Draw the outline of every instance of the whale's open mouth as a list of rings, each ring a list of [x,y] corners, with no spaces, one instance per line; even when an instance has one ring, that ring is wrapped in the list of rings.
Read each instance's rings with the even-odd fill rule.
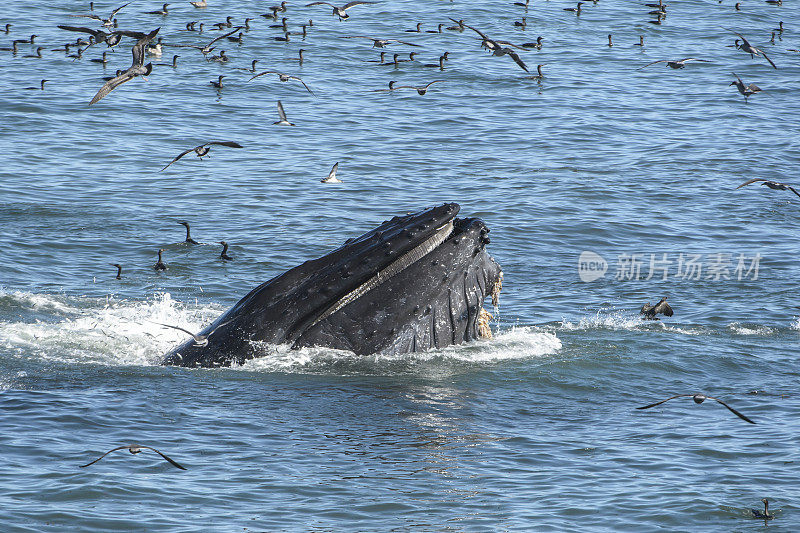
[[[389,264],[366,281],[335,302],[316,318],[308,327],[312,327],[350,303],[393,277],[421,259],[437,248],[453,233],[454,224],[452,219],[435,231],[433,235]]]

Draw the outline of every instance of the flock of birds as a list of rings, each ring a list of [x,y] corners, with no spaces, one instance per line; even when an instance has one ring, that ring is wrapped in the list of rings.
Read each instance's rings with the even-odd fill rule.
[[[233,60],[222,46],[241,44],[244,39],[259,38],[248,32],[262,29],[263,19],[276,34],[265,38],[286,45],[313,35],[314,22],[310,19],[296,27],[289,27],[289,1],[282,2],[235,24],[232,16],[212,25],[195,20],[187,21],[181,35],[160,36],[161,26],[157,27],[155,18],[148,22],[150,28],[143,31],[119,29],[121,13],[133,2],[124,3],[105,14],[96,13],[93,1],[89,5],[89,13],[69,16],[91,20],[97,27],[66,24],[57,25],[61,31],[82,34],[74,41],[50,50],[64,53],[74,61],[83,60],[87,50],[104,45],[101,56],[88,60],[105,66],[109,61],[107,53],[131,38],[131,64],[106,77],[89,104],[94,106],[121,86],[137,78],[145,78],[155,72],[149,57],[160,58],[167,47],[196,50],[208,64],[226,64]],[[438,22],[435,30],[422,30],[422,21],[405,32],[412,34],[472,33],[478,40],[476,44],[498,58],[507,58],[527,74],[531,74],[524,55],[544,48],[542,35],[529,42],[513,42],[491,36],[483,30],[460,19],[449,18],[449,22]],[[374,49],[380,49],[379,58],[365,61],[394,70],[404,63],[415,63],[444,73],[451,51],[442,52],[435,63],[418,63],[417,52],[410,52],[407,59],[400,53],[393,53],[391,61],[386,58],[385,48],[394,45],[420,48],[413,40],[359,35],[342,35],[343,39],[368,40]],[[296,82],[313,97],[317,95],[301,77],[278,70],[257,70],[258,59],[252,59],[249,68],[241,67],[234,69],[247,72],[248,82],[273,74],[281,83]],[[359,15],[365,16],[376,1],[355,0],[342,5],[319,1],[303,4],[308,8],[326,5],[340,22],[351,18],[350,10],[359,6]],[[239,142],[212,140],[182,151],[160,170],[165,170],[192,152],[200,159],[207,157],[212,147],[243,148]],[[761,57],[774,69],[778,68],[762,49],[754,45],[742,33],[730,28],[722,28],[737,37],[731,46],[755,59]],[[396,80],[389,80],[386,88],[373,89],[374,92],[415,91],[422,97],[435,85],[447,83],[448,79],[435,79],[424,83],[399,85]],[[700,394],[679,394],[637,409],[648,409],[679,397],[691,397],[698,405],[709,399],[721,404],[742,420],[751,424],[755,422],[720,399]],[[709,63],[707,59],[692,57],[678,59],[661,59],[642,65],[638,70],[662,63],[669,69],[683,69],[690,63]],[[669,4],[660,1],[642,4],[650,9],[648,23],[659,26],[666,20]],[[656,319],[657,313],[672,317],[673,311],[664,298],[655,305],[646,304],[640,309],[645,319]],[[177,468],[186,469],[153,447],[138,445],[127,445],[115,448],[85,466],[92,465],[113,451],[127,449],[132,455],[149,448]],[[756,84],[744,82],[736,73],[732,73],[735,79],[732,83],[747,103],[749,97],[762,91]],[[800,193],[791,185],[755,177],[736,188],[758,183],[775,190],[789,191],[800,197]],[[10,47],[0,47],[0,51],[18,55],[21,45],[38,45],[37,34],[24,38],[13,38]],[[277,100],[278,119],[273,125],[294,126],[288,119],[281,100]],[[166,2],[161,8],[143,13],[161,19],[174,16]],[[192,336],[198,346],[207,345],[207,338],[174,325],[160,324],[165,327],[180,330]],[[579,2],[562,10],[579,18],[589,2]],[[225,87],[223,80],[230,74],[219,74],[209,85],[218,92]],[[544,78],[543,64],[536,65],[536,73],[525,77],[540,84]],[[339,183],[337,162],[322,183]],[[753,510],[753,515],[766,520],[775,516],[768,511],[768,501],[764,498],[765,511]],[[25,58],[40,59],[47,46],[38,46]],[[527,15],[514,22],[514,29],[525,31],[528,25]],[[156,272],[168,269],[162,258],[163,247],[153,268]],[[192,8],[203,10],[209,6],[209,0],[190,1]],[[782,20],[772,32],[771,43],[785,31]],[[226,241],[218,241],[224,247],[219,257],[224,261],[231,261]],[[200,244],[191,238],[189,224],[181,220],[186,229],[185,244]],[[512,2],[527,14],[530,7],[530,0]],[[295,62],[302,67],[307,50],[300,47]],[[26,89],[45,91],[46,78],[37,85]],[[0,30],[10,36],[14,24],[6,23]],[[122,265],[113,263],[117,270],[117,280],[122,278]],[[176,69],[180,55],[172,56],[171,67]],[[644,47],[644,36],[640,35],[635,46]],[[211,39],[203,38],[208,32],[220,32]],[[766,0],[769,4],[780,5],[782,0]],[[614,46],[613,37],[608,34],[608,47]],[[741,10],[738,2],[733,8]],[[786,49],[791,52],[800,52],[796,49]]]

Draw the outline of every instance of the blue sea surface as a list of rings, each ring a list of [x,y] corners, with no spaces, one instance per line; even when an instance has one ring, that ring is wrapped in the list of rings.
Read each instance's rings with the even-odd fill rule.
[[[177,532],[224,531],[800,531],[800,257],[800,196],[746,181],[754,177],[800,186],[800,5],[789,0],[778,6],[761,1],[670,1],[660,25],[643,1],[603,0],[584,3],[578,16],[571,0],[533,0],[527,9],[512,2],[388,0],[351,7],[341,22],[329,6],[290,2],[277,19],[261,17],[273,3],[210,0],[207,9],[174,2],[166,16],[146,14],[162,4],[153,0],[131,2],[117,14],[119,29],[160,32],[164,47],[149,76],[130,80],[90,106],[105,77],[132,65],[128,37],[98,64],[106,44],[92,45],[76,59],[56,49],[90,34],[57,29],[57,24],[100,29],[85,4],[11,0],[0,15],[0,49],[36,33],[36,40],[0,54],[0,531],[124,531]],[[160,367],[162,356],[187,337],[159,322],[199,331],[257,285],[380,224],[384,219],[444,202],[459,202],[462,216],[480,216],[492,231],[487,249],[504,269],[503,291],[491,325],[495,338],[434,351],[394,356],[361,356],[325,348],[264,347],[263,356],[237,367],[213,370]],[[544,37],[541,49],[512,48],[531,71],[482,49],[478,32],[447,30],[460,19],[494,39],[520,45]],[[196,48],[242,24],[252,18],[240,44],[223,38],[208,58],[225,49],[229,62],[206,61]],[[647,410],[634,409],[671,396],[701,392],[724,401],[756,422],[750,425],[711,399],[698,406],[685,396]],[[148,449],[137,455],[117,450],[89,468],[79,468],[112,448],[133,443],[154,447],[187,468],[179,471]],[[639,308],[667,296],[675,314],[658,321],[641,321]],[[161,171],[177,154],[208,141],[236,141],[243,149],[216,146],[201,161],[192,152]],[[736,31],[778,66],[734,48]],[[746,100],[733,85],[734,75],[763,89]],[[752,515],[766,497],[776,518],[768,523]],[[93,11],[105,17],[123,2],[97,1]],[[298,76],[310,88],[270,73],[248,81],[263,69]],[[399,87],[433,84],[424,96],[409,88],[383,91],[393,79]],[[338,161],[341,185],[319,183]],[[698,58],[679,70],[651,61]],[[200,246],[187,245],[181,221],[188,221]],[[278,126],[277,100],[295,126]],[[381,49],[387,61],[417,52],[414,61],[379,64]],[[406,40],[378,48],[367,37]],[[185,30],[190,20],[204,23],[203,34]],[[282,16],[294,36],[280,42]],[[153,270],[160,247],[168,271]],[[219,258],[223,239],[234,261]],[[230,15],[233,28],[213,29]],[[222,89],[210,85],[224,74]]]

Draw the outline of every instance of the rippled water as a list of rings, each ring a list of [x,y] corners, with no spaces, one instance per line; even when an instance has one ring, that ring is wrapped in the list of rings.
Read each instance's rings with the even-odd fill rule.
[[[585,4],[580,17],[562,10],[573,2],[534,0],[530,8],[480,1],[386,1],[353,7],[346,22],[331,16],[329,7],[290,2],[285,16],[292,32],[312,17],[307,36],[280,43],[263,14],[271,3],[212,1],[207,9],[172,3],[168,17],[143,14],[161,3],[137,1],[118,13],[121,28],[145,31],[159,27],[165,44],[205,44],[221,32],[208,30],[215,21],[254,17],[241,45],[225,42],[228,64],[208,63],[196,49],[166,47],[148,79],[131,80],[91,107],[87,104],[109,75],[130,65],[129,39],[112,52],[106,68],[95,62],[105,45],[92,46],[79,61],[50,50],[82,35],[55,29],[57,24],[98,27],[82,5],[11,1],[0,20],[14,24],[0,46],[37,33],[36,43],[0,55],[0,238],[5,252],[0,261],[0,501],[3,531],[235,531],[318,530],[753,531],[766,527],[749,512],[766,496],[777,514],[770,531],[798,530],[798,413],[800,197],[760,186],[735,187],[754,176],[797,184],[800,58],[800,11],[796,3],[724,2],[671,1],[661,26],[640,3],[607,0]],[[242,367],[210,371],[160,367],[159,360],[184,337],[153,322],[168,322],[197,331],[258,284],[396,215],[445,201],[458,201],[465,216],[480,216],[492,230],[489,250],[505,270],[505,282],[493,340],[421,354],[362,357],[332,350],[271,347]],[[507,57],[491,57],[473,31],[428,33],[452,17],[516,45],[544,36],[543,49],[518,52],[532,72],[543,63],[544,80],[532,80]],[[370,41],[345,35],[399,38],[422,46],[391,45],[386,54],[418,52],[417,61],[381,67]],[[697,392],[719,397],[758,422],[747,424],[711,400],[697,406],[686,397],[643,412],[633,408],[676,394]],[[188,468],[180,472],[152,453],[116,452],[87,469],[77,468],[116,446],[133,442],[154,446]],[[191,155],[158,172],[181,151],[211,140],[234,140],[244,149],[217,147],[202,161]],[[637,309],[666,295],[676,314],[659,322],[641,322]],[[608,270],[597,280],[582,282],[577,265],[582,252],[597,254]],[[735,50],[728,27],[743,34],[779,66]],[[298,75],[313,91],[267,74],[248,83],[251,59],[261,68]],[[730,83],[734,73],[764,89],[746,102]],[[410,89],[373,93],[389,84],[420,85],[439,79],[423,97]],[[704,58],[677,71],[647,62],[687,57]],[[201,246],[186,246],[180,220],[188,220]],[[318,183],[339,160],[340,186]],[[278,99],[295,127],[276,127]],[[155,275],[156,250],[163,247],[169,270]],[[229,241],[234,262],[221,262],[219,240]],[[184,30],[190,19],[205,22],[203,35]],[[448,50],[444,72],[428,67]],[[96,1],[96,11],[106,14],[119,5]],[[43,59],[25,58],[42,42]],[[124,265],[120,281],[108,262]],[[219,92],[208,83],[226,75]],[[702,273],[687,270],[691,257]]]

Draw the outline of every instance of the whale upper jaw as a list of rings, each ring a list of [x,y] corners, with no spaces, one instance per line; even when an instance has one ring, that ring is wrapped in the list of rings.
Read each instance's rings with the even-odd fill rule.
[[[500,268],[484,250],[489,229],[478,219],[457,219],[459,204],[449,203],[391,219],[323,256],[306,262],[258,286],[199,334],[209,336],[206,348],[192,347],[190,340],[166,355],[164,364],[188,366],[226,366],[255,356],[251,341],[298,346],[317,345],[346,349],[359,353],[415,351],[457,343],[474,338],[476,313],[484,298],[491,293],[502,275]],[[420,333],[421,310],[430,307],[458,314],[449,327],[428,327],[432,334]],[[416,330],[413,341],[396,343],[392,331],[407,331]],[[466,323],[463,329],[459,321],[462,315]],[[444,322],[442,311],[435,320]],[[448,294],[459,292],[459,298]]]

